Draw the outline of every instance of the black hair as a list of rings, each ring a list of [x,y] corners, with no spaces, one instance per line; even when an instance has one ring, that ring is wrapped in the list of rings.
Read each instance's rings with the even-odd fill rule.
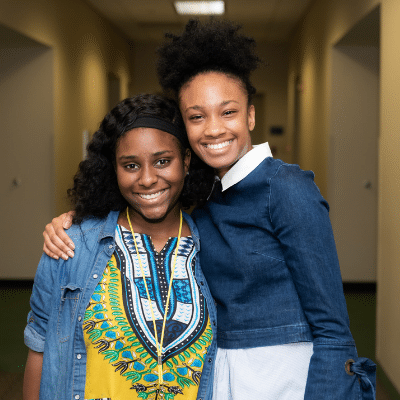
[[[79,164],[79,168],[74,178],[74,186],[68,190],[68,195],[74,207],[75,212],[74,223],[80,223],[85,217],[95,217],[104,218],[111,211],[122,211],[129,205],[120,192],[115,171],[115,156],[118,140],[126,133],[137,116],[146,115],[153,115],[164,119],[185,132],[184,124],[178,106],[175,101],[160,95],[148,94],[142,94],[137,96],[123,100],[108,113],[101,123],[99,128],[94,134],[87,147],[87,158]],[[186,176],[183,189],[179,199],[182,207],[186,209],[194,205],[204,205],[213,185],[214,171],[204,163],[192,152],[189,174]],[[180,146],[181,154],[183,159],[186,150],[182,144],[176,139]]]
[[[238,33],[241,27],[225,20],[219,20],[213,18],[203,23],[196,19],[190,19],[186,26],[183,33],[179,36],[169,33],[165,34],[166,42],[157,50],[159,57],[157,65],[157,71],[160,83],[166,92],[171,92],[175,98],[179,99],[180,88],[200,73],[213,71],[227,74],[237,78],[242,82],[248,96],[248,103],[251,104],[252,97],[256,91],[250,81],[250,75],[257,67],[261,61],[255,53],[255,40]]]

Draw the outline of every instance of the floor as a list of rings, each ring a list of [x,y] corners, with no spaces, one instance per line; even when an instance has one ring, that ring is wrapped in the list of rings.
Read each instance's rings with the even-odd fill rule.
[[[23,371],[28,349],[23,345],[23,330],[25,326],[26,316],[29,309],[30,286],[14,288],[6,288],[0,286],[0,319],[7,322],[7,329],[0,329],[0,400],[22,400]],[[351,329],[356,342],[359,355],[374,359],[375,335],[375,311],[376,301],[374,292],[370,290],[363,291],[345,286],[346,299],[351,323]],[[378,380],[376,400],[399,400],[398,396],[392,397]]]

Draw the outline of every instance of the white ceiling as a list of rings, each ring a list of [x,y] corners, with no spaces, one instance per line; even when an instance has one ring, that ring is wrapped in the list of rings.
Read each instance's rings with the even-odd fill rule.
[[[179,33],[189,17],[178,16],[175,11],[172,0],[85,0],[90,6],[123,32],[130,39],[134,41],[160,41],[166,31]],[[225,13],[224,18],[234,21],[242,25],[246,34],[260,40],[285,42],[294,28],[305,12],[312,0],[225,0]]]

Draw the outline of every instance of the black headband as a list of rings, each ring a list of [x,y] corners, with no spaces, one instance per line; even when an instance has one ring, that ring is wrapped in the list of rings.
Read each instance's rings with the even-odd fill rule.
[[[124,130],[127,131],[136,128],[141,128],[139,127],[157,129],[170,134],[176,137],[182,144],[185,149],[189,147],[188,139],[185,131],[172,123],[166,120],[153,115],[143,115],[138,117]]]

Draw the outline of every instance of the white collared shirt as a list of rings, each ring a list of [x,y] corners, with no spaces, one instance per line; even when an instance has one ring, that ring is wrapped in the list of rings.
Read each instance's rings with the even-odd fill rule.
[[[264,159],[268,157],[272,157],[272,155],[268,142],[258,145],[256,145],[233,165],[227,173],[222,177],[221,182],[223,191],[234,185],[242,180],[254,170]]]

